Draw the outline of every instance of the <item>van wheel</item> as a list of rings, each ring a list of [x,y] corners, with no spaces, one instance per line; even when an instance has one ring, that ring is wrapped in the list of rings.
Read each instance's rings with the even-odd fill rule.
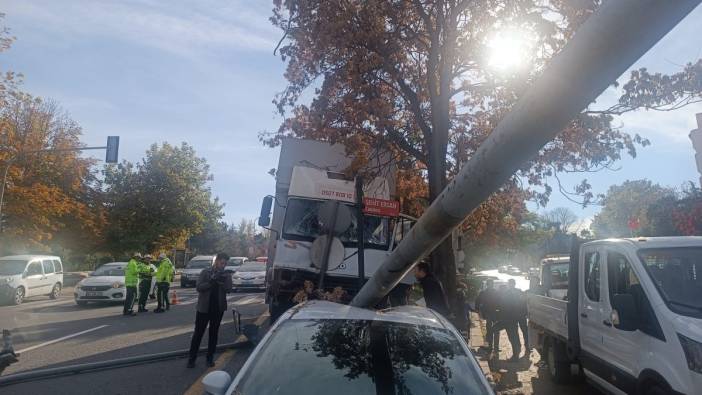
[[[23,287],[18,287],[15,292],[14,297],[13,295],[12,301],[14,305],[18,305],[22,304],[23,301],[25,296],[25,291]]]
[[[552,381],[556,383],[563,384],[570,382],[572,378],[570,370],[570,365],[567,359],[564,345],[557,341],[552,340],[547,344],[546,359],[549,375]]]
[[[49,295],[50,299],[56,299],[60,297],[61,291],[62,288],[60,283],[56,283],[53,288],[50,294]]]

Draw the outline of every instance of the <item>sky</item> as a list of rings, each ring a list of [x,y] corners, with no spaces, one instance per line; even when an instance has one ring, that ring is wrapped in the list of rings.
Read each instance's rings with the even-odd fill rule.
[[[272,53],[282,33],[270,24],[272,1],[209,0],[191,1],[160,1],[0,0],[0,12],[6,13],[5,24],[17,39],[10,50],[0,54],[0,69],[21,72],[25,76],[23,89],[35,95],[56,100],[83,128],[83,141],[89,145],[104,145],[107,135],[120,135],[120,159],[138,162],[153,142],[190,143],[209,162],[214,178],[211,191],[225,203],[225,221],[257,218],[262,197],[274,192],[274,180],[267,171],[277,165],[278,150],[262,146],[258,138],[260,132],[275,131],[282,121],[271,101],[285,86],[285,64]],[[619,170],[590,174],[564,175],[561,179],[566,187],[573,187],[586,177],[596,193],[604,193],[610,185],[633,179],[647,178],[666,186],[677,187],[687,181],[699,179],[688,134],[696,127],[695,114],[702,112],[702,104],[695,104],[673,112],[639,112],[626,114],[616,121],[628,132],[648,138],[652,144],[640,150],[636,159],[626,158],[616,164]],[[702,57],[702,24],[702,7],[698,7],[632,67],[667,73],[679,71],[685,63]],[[585,228],[599,207],[583,208],[555,192],[546,208],[529,207],[541,211],[562,206],[572,208]],[[604,92],[593,107],[605,106],[617,97],[613,89]]]

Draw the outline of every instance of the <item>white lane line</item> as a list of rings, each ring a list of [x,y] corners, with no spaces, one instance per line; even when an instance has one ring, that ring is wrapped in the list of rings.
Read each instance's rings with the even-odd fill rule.
[[[20,354],[42,347],[46,346],[65,340],[84,334],[98,330],[110,325],[102,325],[100,326],[83,331],[69,335],[56,339],[46,342],[39,344],[17,351],[16,353]]]

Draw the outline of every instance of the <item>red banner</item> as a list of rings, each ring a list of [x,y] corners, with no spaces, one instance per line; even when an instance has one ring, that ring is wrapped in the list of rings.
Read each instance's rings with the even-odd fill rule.
[[[381,216],[394,217],[399,216],[400,210],[400,205],[399,201],[392,200],[388,200],[372,198],[364,198],[363,200],[364,206],[363,210],[364,214]]]

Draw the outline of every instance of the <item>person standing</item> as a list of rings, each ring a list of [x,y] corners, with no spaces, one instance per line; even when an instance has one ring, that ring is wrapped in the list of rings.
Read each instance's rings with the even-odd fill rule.
[[[432,274],[428,264],[424,262],[420,262],[415,269],[415,277],[420,283],[423,290],[425,302],[427,307],[436,311],[448,319],[450,313],[443,287],[439,280]]]
[[[159,256],[160,262],[156,272],[157,300],[158,305],[154,312],[159,313],[169,309],[168,293],[170,285],[173,279],[174,268],[171,262],[163,252]]]
[[[125,282],[126,292],[123,310],[123,315],[128,316],[132,316],[136,314],[133,310],[133,305],[137,294],[138,276],[138,262],[141,258],[141,254],[136,252],[128,262],[125,268]]]
[[[192,336],[187,367],[194,368],[200,344],[205,330],[209,325],[208,344],[206,361],[209,368],[215,365],[213,359],[217,344],[219,327],[224,313],[227,308],[226,294],[232,289],[232,277],[224,269],[229,259],[228,255],[220,252],[216,257],[213,266],[202,270],[196,284],[198,295],[197,307],[194,332]]]
[[[497,305],[498,296],[497,291],[494,287],[494,281],[490,279],[486,281],[486,288],[479,292],[475,302],[475,308],[486,322],[486,334],[488,346],[488,352],[490,352],[494,349],[495,341],[495,335],[493,329],[496,321]]]
[[[150,291],[151,291],[152,279],[154,271],[150,263],[151,255],[146,255],[139,263],[137,267],[139,276],[139,286],[138,309],[138,313],[147,312],[146,305]]]
[[[497,321],[493,328],[493,332],[495,337],[495,348],[494,346],[495,355],[499,356],[499,335],[501,330],[505,329],[512,349],[512,354],[511,361],[517,361],[521,353],[521,345],[518,332],[519,308],[521,290],[515,289],[516,283],[515,279],[510,279],[506,290],[502,291],[498,298]]]

